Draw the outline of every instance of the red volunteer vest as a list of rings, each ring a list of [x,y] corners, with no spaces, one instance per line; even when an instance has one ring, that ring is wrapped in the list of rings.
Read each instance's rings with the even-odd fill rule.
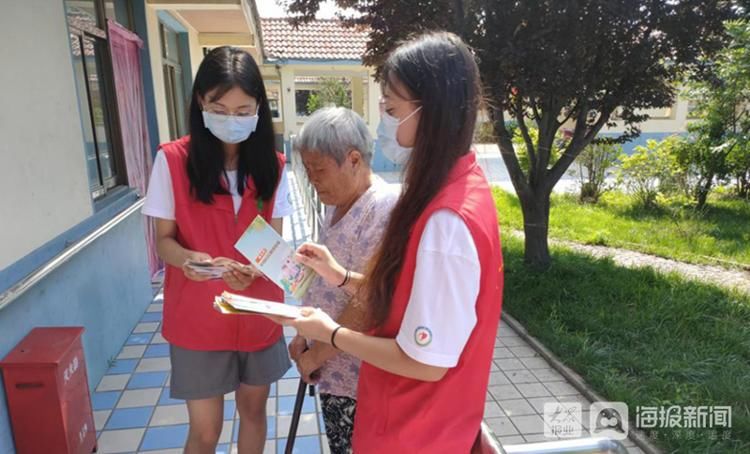
[[[450,369],[439,382],[426,382],[395,375],[363,362],[360,373],[358,389],[358,402],[354,430],[354,450],[355,454],[376,453],[469,453],[479,431],[483,415],[491,361],[501,310],[503,282],[503,267],[497,213],[490,189],[483,172],[477,164],[475,154],[471,152],[456,163],[444,187],[419,217],[413,228],[407,246],[405,260],[394,291],[391,312],[385,324],[374,333],[379,337],[395,338],[401,325],[411,292],[418,246],[427,221],[434,212],[441,209],[450,209],[459,215],[468,227],[476,246],[481,267],[480,289],[476,304],[477,323],[456,367]],[[445,279],[451,276],[435,276],[435,279]]]
[[[163,335],[170,343],[180,347],[195,350],[260,351],[272,345],[282,336],[282,328],[264,317],[251,315],[234,316],[221,314],[213,308],[214,297],[225,291],[280,302],[284,300],[283,291],[269,280],[257,279],[245,291],[239,292],[232,290],[221,280],[198,282],[187,279],[181,269],[167,265],[164,286]],[[214,194],[214,202],[210,205],[197,201],[190,193],[190,184],[186,169],[189,143],[189,135],[161,146],[169,166],[174,196],[178,243],[189,250],[204,252],[213,257],[228,257],[244,264],[250,263],[233,246],[257,215],[261,214],[265,220],[270,221],[273,208],[273,200],[260,202],[256,197],[256,192],[252,179],[248,179],[239,211],[235,217],[231,195]],[[282,171],[285,160],[282,154],[277,154]]]

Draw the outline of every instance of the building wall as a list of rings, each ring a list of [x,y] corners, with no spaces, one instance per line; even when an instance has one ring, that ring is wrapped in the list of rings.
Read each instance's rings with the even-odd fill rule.
[[[261,72],[265,76],[278,75],[281,85],[281,93],[284,140],[289,140],[290,135],[297,134],[304,123],[304,118],[296,117],[295,94],[296,86],[294,82],[295,77],[303,76],[344,77],[354,78],[371,77],[371,71],[366,67],[359,64],[343,64],[320,62],[299,62],[295,63],[279,63],[277,67],[273,64],[264,65]],[[361,113],[373,133],[376,129],[379,119],[377,101],[380,95],[380,86],[369,78],[367,84],[360,84],[352,89],[352,95],[362,97],[358,100],[353,100],[353,108]]]
[[[116,189],[94,208],[88,185],[83,136],[63,1],[28,0],[4,4],[0,20],[0,36],[4,42],[24,44],[0,46],[0,82],[5,89],[0,117],[0,220],[0,292],[8,303],[0,308],[0,358],[4,357],[34,326],[83,326],[86,330],[83,339],[90,387],[98,382],[152,298],[145,243],[144,223],[136,193],[125,187]],[[106,225],[112,227],[13,300],[7,299],[4,291],[49,262],[54,256]],[[15,452],[4,391],[0,391],[0,454]]]
[[[674,105],[668,109],[653,109],[646,111],[653,117],[640,125],[641,131],[646,134],[655,133],[663,134],[666,133],[683,133],[687,131],[687,126],[689,122],[688,115],[688,101],[683,98],[678,98]],[[621,123],[616,126],[611,128],[604,128],[601,133],[613,133],[622,132],[624,128]]]
[[[5,356],[34,326],[84,326],[83,344],[88,372],[88,381],[92,392],[109,365],[109,361],[114,359],[151,299],[142,217],[140,210],[136,210],[112,229],[73,257],[69,261],[46,277],[38,284],[0,311],[0,358]],[[6,401],[4,392],[0,392],[0,454],[10,454],[15,452]]]
[[[0,86],[4,87],[3,107],[0,111],[0,183],[0,237],[3,243],[0,253],[1,270],[89,216],[93,210],[86,172],[84,146],[63,1],[28,0],[21,2],[8,2],[0,15],[0,38],[9,45],[0,46],[0,59],[3,63],[0,72]],[[43,58],[30,48],[45,52]],[[13,46],[8,43],[25,43]]]

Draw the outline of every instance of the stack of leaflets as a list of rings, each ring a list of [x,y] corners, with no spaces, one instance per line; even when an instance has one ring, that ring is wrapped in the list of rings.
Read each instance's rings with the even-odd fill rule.
[[[215,265],[210,262],[205,262],[189,261],[185,264],[189,268],[194,272],[198,274],[203,275],[211,279],[221,279],[223,274],[229,270],[224,266],[219,266]]]
[[[315,276],[315,271],[295,261],[294,257],[295,251],[261,216],[257,216],[234,246],[241,253],[259,270],[270,280],[296,299],[301,299]]]
[[[214,308],[224,314],[261,314],[278,316],[293,319],[299,317],[300,313],[300,308],[296,306],[237,295],[227,292],[223,292],[222,295],[216,297],[214,301]]]

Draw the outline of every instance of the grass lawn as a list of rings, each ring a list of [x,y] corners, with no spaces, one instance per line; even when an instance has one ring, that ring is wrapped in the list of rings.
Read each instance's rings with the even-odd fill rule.
[[[732,406],[732,429],[695,429],[692,435],[682,429],[659,429],[650,436],[668,452],[691,453],[750,453],[750,297],[726,291],[714,286],[686,281],[675,275],[662,275],[647,269],[629,269],[616,266],[610,259],[596,259],[553,246],[554,261],[551,268],[541,273],[529,271],[524,265],[522,240],[507,236],[503,239],[506,276],[504,309],[520,321],[530,333],[551,349],[566,364],[581,374],[592,387],[609,400],[627,402],[630,410],[631,424],[635,423],[636,406]]]
[[[605,194],[597,205],[579,204],[573,195],[552,195],[550,218],[550,237],[586,243],[619,247],[695,263],[712,263],[729,261],[750,266],[750,202],[736,199],[714,197],[710,199],[706,210],[701,213],[675,202],[654,210],[647,210],[635,205],[629,197],[621,193],[612,192]],[[522,230],[523,223],[519,201],[516,196],[499,189],[493,189],[502,227]]]

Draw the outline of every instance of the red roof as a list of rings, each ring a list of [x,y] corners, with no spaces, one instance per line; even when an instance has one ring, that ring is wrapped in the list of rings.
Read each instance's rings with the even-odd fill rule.
[[[305,24],[301,24],[297,30],[286,19],[280,18],[260,18],[264,52],[268,59],[356,60],[361,60],[366,48],[368,37],[368,30],[356,27],[345,27],[339,20],[331,19],[317,19]]]

